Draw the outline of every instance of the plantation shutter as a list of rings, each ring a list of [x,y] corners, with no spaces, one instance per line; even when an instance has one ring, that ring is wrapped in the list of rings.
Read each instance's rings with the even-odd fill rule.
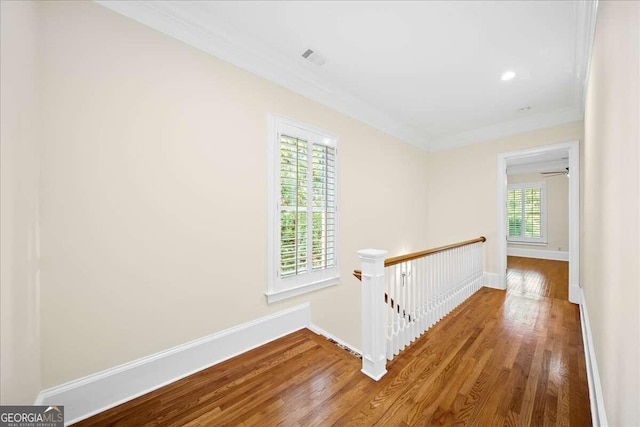
[[[516,239],[543,239],[543,190],[540,186],[514,185],[515,188],[508,189],[507,196],[508,237]]]
[[[525,223],[524,232],[524,236],[528,238],[541,238],[542,204],[541,188],[525,188],[524,213]]]
[[[520,237],[522,234],[522,189],[514,189],[508,191],[507,203],[508,223],[508,237]]]
[[[282,134],[280,140],[280,262],[279,276],[283,278],[301,275],[335,266],[336,220],[336,153],[334,147]]]

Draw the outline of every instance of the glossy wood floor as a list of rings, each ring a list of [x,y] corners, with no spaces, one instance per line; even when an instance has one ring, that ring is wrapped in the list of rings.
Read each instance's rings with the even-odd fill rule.
[[[560,299],[568,301],[568,279],[569,263],[566,261],[558,261],[508,256],[507,265],[507,287],[508,291],[515,294],[532,298],[548,297]]]
[[[152,425],[175,426],[323,426],[327,425],[396,426],[418,425],[429,426],[528,426],[591,426],[590,410],[578,306],[559,299],[541,297],[535,299],[484,287],[388,365],[388,374],[378,383],[360,373],[361,360],[323,338],[305,329],[100,414],[76,425],[109,426],[116,425],[139,426]]]

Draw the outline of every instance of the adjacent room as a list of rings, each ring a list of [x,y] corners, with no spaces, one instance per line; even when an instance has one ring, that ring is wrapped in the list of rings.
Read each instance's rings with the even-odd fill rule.
[[[507,233],[507,290],[531,297],[539,296],[569,300],[569,237],[570,171],[568,150],[560,149],[527,156],[514,157],[507,162],[507,193],[506,214],[508,222]]]
[[[0,1],[0,424],[33,413],[63,425],[106,426],[510,425],[639,426],[640,415],[640,1],[109,1]]]

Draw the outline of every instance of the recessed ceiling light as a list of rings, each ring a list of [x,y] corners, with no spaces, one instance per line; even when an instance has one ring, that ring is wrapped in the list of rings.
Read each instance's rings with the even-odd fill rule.
[[[504,72],[501,77],[502,82],[503,81],[507,81],[513,79],[516,75],[517,74],[513,71],[509,70],[509,71]]]

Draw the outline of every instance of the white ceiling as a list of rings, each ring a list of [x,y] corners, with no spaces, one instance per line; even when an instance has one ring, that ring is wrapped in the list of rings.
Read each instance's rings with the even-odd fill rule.
[[[507,159],[506,163],[507,167],[507,174],[511,175],[533,173],[563,171],[569,166],[569,153],[568,149],[556,149],[558,150],[548,151],[531,155],[511,158]]]
[[[123,2],[98,1],[103,5],[137,20],[413,144],[429,150],[444,149],[582,119],[585,73],[593,32],[595,5],[592,1],[574,1],[374,2],[370,1],[314,2],[205,1]],[[309,47],[327,60],[323,66],[314,65],[300,56]],[[499,78],[506,69],[518,73],[513,80],[505,82]],[[523,106],[532,106],[528,112],[518,112]]]

